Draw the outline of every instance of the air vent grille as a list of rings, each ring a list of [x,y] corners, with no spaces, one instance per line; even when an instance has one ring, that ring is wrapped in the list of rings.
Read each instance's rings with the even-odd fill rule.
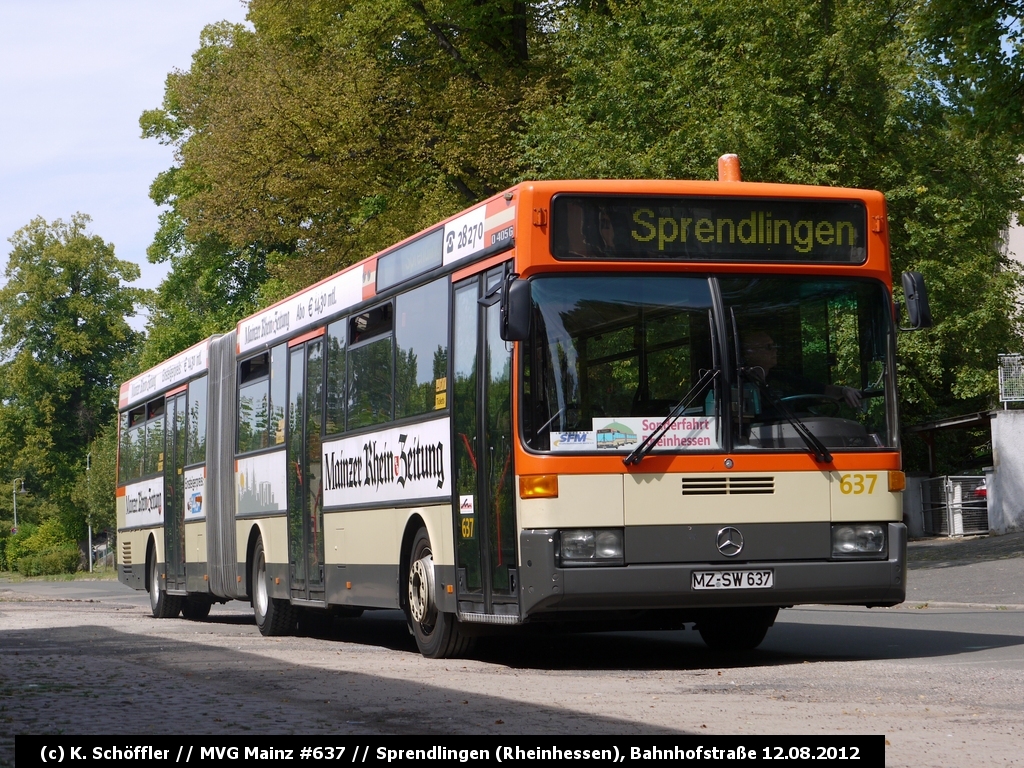
[[[729,491],[729,482],[727,477],[708,478],[684,478],[682,480],[682,495],[726,495]]]
[[[122,561],[124,565],[132,565],[131,543],[130,541],[124,540],[122,543]]]
[[[769,495],[774,494],[774,476],[746,476],[742,477],[715,476],[711,477],[682,477],[682,492],[683,496],[708,495]]]

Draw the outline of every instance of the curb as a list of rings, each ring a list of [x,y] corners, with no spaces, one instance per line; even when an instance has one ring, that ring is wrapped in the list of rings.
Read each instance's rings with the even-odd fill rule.
[[[1024,610],[1024,605],[1016,604],[991,604],[967,602],[960,602],[938,601],[914,599],[913,601],[909,600],[891,608],[908,610],[906,609],[917,610],[931,608],[960,608],[983,609],[1010,611],[1019,611]]]

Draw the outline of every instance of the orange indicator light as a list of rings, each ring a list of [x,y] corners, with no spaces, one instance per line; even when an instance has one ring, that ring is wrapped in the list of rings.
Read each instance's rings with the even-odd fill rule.
[[[520,477],[520,495],[522,499],[537,498],[558,498],[558,475],[525,475]]]
[[[901,491],[905,490],[906,486],[906,477],[904,471],[894,470],[888,470],[888,488],[890,492]]]

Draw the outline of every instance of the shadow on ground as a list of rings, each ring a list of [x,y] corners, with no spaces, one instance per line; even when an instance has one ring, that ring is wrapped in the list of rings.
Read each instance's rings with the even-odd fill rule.
[[[1024,636],[873,626],[855,626],[828,623],[823,616],[821,623],[788,621],[784,612],[759,649],[745,653],[719,653],[707,648],[696,631],[689,629],[660,631],[574,632],[542,627],[507,628],[501,634],[479,637],[472,659],[513,668],[545,670],[645,670],[666,669],[685,670],[795,664],[810,662],[867,660],[873,659],[900,660],[952,656],[985,648],[1024,646]],[[357,619],[337,619],[314,636],[325,643],[354,644],[417,654],[416,644],[408,631],[404,615],[398,611],[373,611]],[[214,614],[208,621],[254,625],[252,617]]]
[[[951,567],[989,561],[1024,557],[1024,532],[1017,532],[998,536],[994,535],[963,538],[937,538],[917,540],[908,544],[908,567],[912,570]]]

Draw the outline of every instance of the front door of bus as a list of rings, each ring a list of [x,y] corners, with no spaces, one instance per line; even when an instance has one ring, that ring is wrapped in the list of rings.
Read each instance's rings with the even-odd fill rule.
[[[288,524],[290,587],[292,599],[324,601],[324,559],[321,453],[323,369],[323,336],[290,347],[288,465]]]
[[[514,480],[511,408],[511,352],[499,335],[499,291],[504,269],[500,267],[456,284],[454,305],[453,404],[455,449],[455,501],[453,508],[456,543],[457,587],[460,613],[479,613],[518,616],[516,581],[516,527],[513,491]]]
[[[184,495],[185,431],[186,415],[185,392],[167,397],[165,407],[165,450],[163,466],[164,474],[164,501],[165,588],[170,591],[186,590],[185,566]]]

